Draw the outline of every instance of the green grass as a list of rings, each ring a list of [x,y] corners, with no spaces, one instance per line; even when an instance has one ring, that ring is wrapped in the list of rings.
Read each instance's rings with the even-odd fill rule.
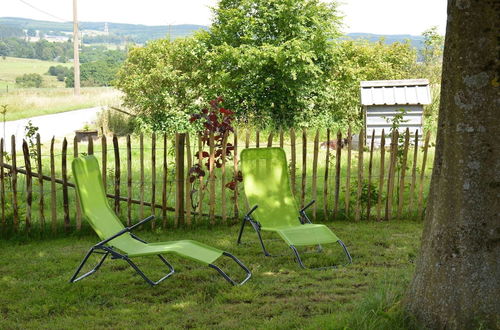
[[[253,278],[242,287],[232,287],[213,270],[187,260],[167,255],[178,272],[158,286],[151,289],[124,261],[108,260],[96,274],[75,284],[69,284],[68,280],[89,247],[97,242],[97,236],[85,234],[62,238],[51,238],[26,242],[20,238],[0,241],[2,260],[0,264],[0,329],[133,328],[258,328],[281,329],[297,328],[320,329],[389,329],[413,327],[413,323],[401,310],[399,302],[414,268],[414,262],[418,249],[422,223],[407,221],[396,221],[389,223],[364,222],[356,224],[342,221],[328,224],[348,246],[354,259],[353,265],[332,270],[316,271],[300,269],[291,257],[265,258],[260,252],[255,233],[247,229],[243,238],[248,244],[236,246],[235,241],[238,228],[221,226],[210,229],[140,232],[140,236],[149,241],[184,239],[195,239],[234,253],[253,270]],[[305,254],[305,262],[319,266],[341,258],[340,249],[333,245],[322,255]],[[137,259],[139,265],[151,276],[158,278],[162,269],[155,257]],[[269,244],[270,252],[291,254],[285,244],[278,240]],[[242,274],[231,272],[233,276]]]
[[[73,89],[67,88],[49,88],[17,89],[9,92],[0,94],[0,105],[8,105],[6,116],[7,121],[14,120],[36,116],[56,113],[78,109],[115,104],[119,104],[120,94],[117,90],[107,87],[90,87],[88,88],[82,88],[80,96],[73,96]]]
[[[42,75],[43,79],[43,87],[53,88],[56,87],[63,87],[65,86],[64,82],[59,82],[55,76],[51,76],[46,74],[48,71],[50,66],[62,65],[67,67],[71,67],[72,63],[63,63],[33,59],[18,58],[12,57],[6,57],[6,60],[0,57],[0,93],[6,92],[8,86],[9,91],[19,88],[15,83],[15,78],[24,74],[35,73]]]

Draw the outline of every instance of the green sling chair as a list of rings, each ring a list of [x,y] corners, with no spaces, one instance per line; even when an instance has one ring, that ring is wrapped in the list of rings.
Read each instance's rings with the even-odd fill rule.
[[[286,156],[283,148],[259,148],[257,149],[244,149],[241,154],[241,164],[244,189],[248,206],[253,206],[243,219],[239,233],[237,243],[240,244],[245,224],[248,222],[256,231],[265,256],[271,256],[266,249],[260,233],[262,231],[276,232],[290,247],[294,253],[297,261],[302,268],[306,268],[301,259],[296,247],[317,245],[321,252],[321,244],[333,243],[337,242],[343,249],[348,260],[347,264],[351,263],[352,259],[345,245],[327,226],[320,224],[312,224],[304,211],[313,204],[314,200],[299,211],[290,186]]]
[[[195,241],[189,240],[173,241],[157,243],[148,243],[131,233],[133,229],[153,219],[153,215],[129,227],[124,227],[107,202],[98,163],[94,156],[87,156],[74,159],[72,163],[72,168],[77,190],[83,213],[102,241],[93,246],[88,252],[69,282],[76,282],[96,272],[109,254],[112,259],[122,259],[129,263],[138,274],[148,283],[153,286],[158,284],[174,273],[174,268],[161,254],[173,253],[209,266],[217,271],[229,282],[234,285],[243,284],[252,276],[248,268],[235,257],[229,253]],[[155,282],[151,280],[132,262],[130,258],[149,255],[157,255],[169,269],[169,273]],[[246,273],[246,278],[238,284],[217,266],[212,263],[223,255],[234,260]],[[79,277],[77,277],[87,260],[94,253],[104,255],[93,269]]]

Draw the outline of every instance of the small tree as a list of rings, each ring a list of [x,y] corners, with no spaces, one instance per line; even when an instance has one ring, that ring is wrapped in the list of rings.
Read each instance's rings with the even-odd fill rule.
[[[25,74],[16,78],[16,84],[26,88],[38,88],[42,86],[43,80],[42,76],[39,74],[34,73],[30,74]]]

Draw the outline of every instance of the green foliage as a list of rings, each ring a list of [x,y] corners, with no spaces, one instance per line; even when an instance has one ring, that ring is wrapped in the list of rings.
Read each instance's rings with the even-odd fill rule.
[[[42,86],[43,79],[41,75],[36,73],[32,73],[30,74],[23,74],[22,76],[16,77],[16,84],[20,85],[21,87],[30,88],[38,88]]]
[[[14,57],[38,59],[49,61],[64,58],[66,59],[72,57],[73,47],[72,42],[56,43],[51,43],[46,40],[42,40],[32,43],[19,38],[5,38],[0,41],[0,47],[1,55]]]
[[[63,77],[66,76],[70,71],[71,70],[67,67],[60,65],[56,65],[58,66],[50,66],[48,72],[49,75],[59,77],[61,74]]]
[[[201,106],[202,95],[204,88],[205,78],[202,71],[203,63],[202,58],[206,51],[204,45],[194,38],[178,39],[172,42],[165,40],[158,40],[148,43],[145,47],[131,49],[127,59],[117,75],[116,86],[125,93],[124,103],[137,114],[137,122],[142,127],[164,132],[171,131],[179,132],[186,131],[189,127],[190,114],[197,112]]]
[[[119,136],[123,136],[133,133],[136,125],[134,117],[118,112],[114,110],[108,109],[109,110],[104,110],[99,113],[96,122],[96,126],[103,129],[106,132],[111,132]]]
[[[38,132],[39,128],[39,127],[33,125],[32,121],[30,119],[24,129],[24,134],[27,140],[29,150],[29,154],[31,158],[35,160],[38,154],[36,142],[36,136]]]
[[[223,95],[228,107],[235,110],[237,117],[240,121],[253,123],[259,126],[290,127],[299,125],[306,127],[317,124],[318,118],[325,114],[332,115],[328,95],[329,73],[334,67],[331,54],[333,46],[331,40],[337,37],[340,20],[337,14],[335,4],[328,4],[313,0],[272,0],[226,0],[220,2],[214,11],[215,19],[209,31],[204,37],[209,51],[206,56],[210,81],[209,96]]]

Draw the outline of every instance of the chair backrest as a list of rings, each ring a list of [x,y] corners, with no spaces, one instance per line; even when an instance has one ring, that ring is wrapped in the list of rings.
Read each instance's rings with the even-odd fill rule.
[[[248,206],[259,205],[252,215],[254,219],[260,222],[263,227],[279,227],[294,226],[299,224],[298,218],[299,214],[296,202],[292,193],[290,185],[286,155],[282,148],[257,148],[255,149],[244,149],[241,154],[241,165],[243,177],[243,184]]]
[[[109,205],[106,196],[97,159],[91,155],[89,156],[84,156],[74,159],[72,163],[72,169],[75,180],[77,191],[82,209],[84,215],[100,238],[104,240],[115,234],[124,228],[123,225]],[[128,233],[123,237],[130,238]],[[122,240],[121,237],[116,240]]]

